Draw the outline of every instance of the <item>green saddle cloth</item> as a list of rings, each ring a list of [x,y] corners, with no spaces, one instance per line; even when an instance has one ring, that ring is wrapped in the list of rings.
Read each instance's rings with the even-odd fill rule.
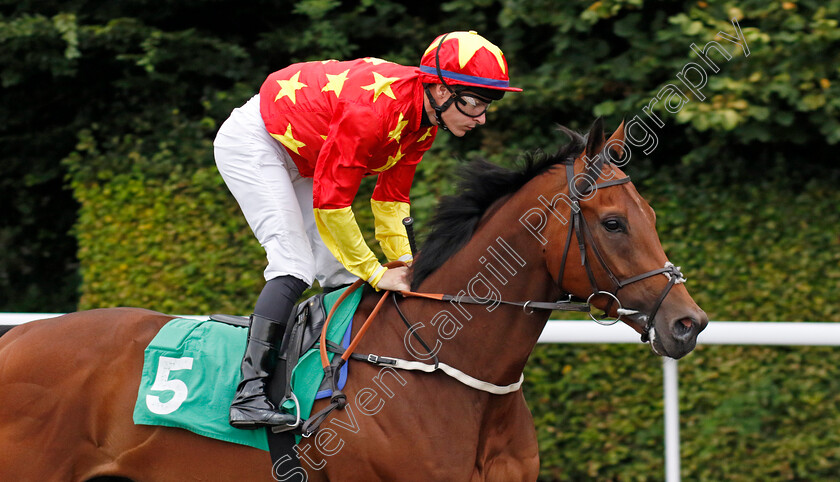
[[[247,339],[247,329],[209,320],[181,319],[172,319],[159,332],[145,350],[143,370],[133,417],[135,424],[175,427],[185,429],[200,435],[268,451],[266,431],[235,429],[229,425],[229,409],[239,381],[239,370]],[[292,386],[300,404],[302,419],[308,417],[324,375],[321,366],[318,350],[312,349],[302,356],[293,373]],[[363,289],[358,289],[342,302],[331,321],[327,335],[329,341],[340,344],[361,299]],[[325,309],[328,313],[344,289],[324,296]]]

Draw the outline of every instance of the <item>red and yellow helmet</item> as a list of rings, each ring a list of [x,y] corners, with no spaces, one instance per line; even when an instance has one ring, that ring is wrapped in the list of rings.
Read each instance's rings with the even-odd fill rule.
[[[435,39],[423,54],[420,64],[420,69],[423,74],[421,81],[429,83],[442,83],[446,85],[458,85],[503,91],[521,92],[522,88],[510,87],[507,62],[501,49],[474,31],[457,31],[441,35]]]

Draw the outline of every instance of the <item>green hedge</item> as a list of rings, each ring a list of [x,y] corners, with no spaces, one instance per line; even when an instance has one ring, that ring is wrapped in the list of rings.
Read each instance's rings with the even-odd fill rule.
[[[78,154],[66,160],[72,172],[74,193],[81,206],[76,228],[84,289],[79,302],[80,309],[108,306],[137,306],[172,313],[246,312],[248,299],[253,302],[263,283],[262,249],[253,237],[238,207],[225,186],[212,161],[212,143],[205,133],[215,130],[214,121],[205,118],[198,122],[187,121],[175,110],[164,122],[170,127],[162,138],[126,136],[99,145],[91,135],[82,134]]]
[[[80,308],[122,305],[143,307],[171,313],[244,312],[243,301],[254,297],[262,283],[262,255],[235,203],[231,203],[223,183],[214,169],[202,168],[186,179],[178,179],[145,181],[128,177],[117,178],[106,184],[97,184],[76,192],[83,205],[78,222],[79,258],[83,265],[82,273],[85,289],[80,300]]]

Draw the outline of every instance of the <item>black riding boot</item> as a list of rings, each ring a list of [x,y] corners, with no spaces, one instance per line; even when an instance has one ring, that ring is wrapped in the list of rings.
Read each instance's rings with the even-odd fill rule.
[[[255,429],[261,427],[289,424],[296,422],[296,417],[291,414],[280,412],[266,396],[266,382],[276,355],[272,352],[285,331],[285,322],[278,322],[253,313],[251,320],[245,353],[241,366],[241,380],[238,386],[236,395],[230,407],[230,425],[236,428],[247,429]]]

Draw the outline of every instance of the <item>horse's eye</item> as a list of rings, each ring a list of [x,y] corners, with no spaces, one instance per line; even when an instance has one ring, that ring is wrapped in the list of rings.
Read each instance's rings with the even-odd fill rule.
[[[612,232],[626,232],[626,228],[623,222],[616,219],[608,219],[604,221],[603,220],[602,224],[607,231]]]

